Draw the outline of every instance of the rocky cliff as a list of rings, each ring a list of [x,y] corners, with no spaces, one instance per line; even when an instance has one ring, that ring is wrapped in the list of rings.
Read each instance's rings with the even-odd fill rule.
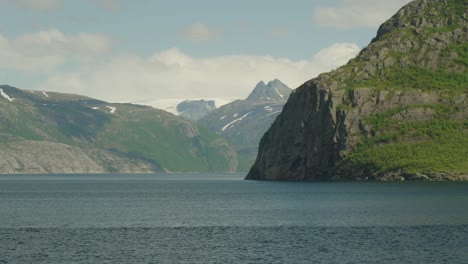
[[[468,115],[468,26],[467,17],[468,3],[463,0],[417,0],[408,4],[380,27],[375,38],[357,57],[344,66],[309,81],[293,92],[282,113],[262,139],[256,161],[246,179],[285,180],[325,180],[360,179],[393,180],[468,180]]]

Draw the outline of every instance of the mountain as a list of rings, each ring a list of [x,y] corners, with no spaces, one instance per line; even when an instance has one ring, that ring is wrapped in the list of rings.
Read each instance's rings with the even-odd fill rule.
[[[212,111],[216,109],[215,102],[216,101],[210,100],[207,101],[203,100],[187,100],[178,104],[176,108],[179,115],[187,119],[195,121],[199,120],[205,116]]]
[[[254,102],[267,101],[286,101],[289,96],[291,92],[291,89],[279,80],[275,79],[276,80],[270,81],[267,85],[262,81],[258,83],[246,100]]]
[[[321,75],[307,82],[292,93],[281,114],[261,140],[259,154],[246,179],[286,180],[468,180],[468,7],[466,0],[416,0],[408,4],[380,27],[375,38],[357,57],[338,69]]]
[[[172,172],[231,172],[237,169],[237,154],[226,141],[208,129],[185,119],[166,112],[149,107],[129,104],[113,104],[78,95],[23,90],[3,85],[0,89],[0,173],[92,173],[115,172],[153,172],[157,171]]]
[[[199,121],[199,123],[211,129],[211,130],[224,137],[233,145],[238,154],[239,160],[238,171],[247,171],[255,160],[258,149],[258,143],[261,137],[270,126],[281,111],[292,90],[279,80],[275,80],[266,84],[262,81],[258,83],[246,100],[238,100],[223,106],[211,112]]]

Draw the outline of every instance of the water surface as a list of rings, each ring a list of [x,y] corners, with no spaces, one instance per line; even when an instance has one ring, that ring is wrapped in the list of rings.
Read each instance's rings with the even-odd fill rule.
[[[187,174],[155,175],[0,175],[0,263],[377,263],[468,263],[468,183],[348,183],[286,182],[268,182],[242,181],[243,175]]]

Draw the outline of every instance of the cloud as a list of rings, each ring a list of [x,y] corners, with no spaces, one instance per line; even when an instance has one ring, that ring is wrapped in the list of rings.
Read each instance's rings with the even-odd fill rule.
[[[332,7],[318,7],[314,10],[313,17],[315,22],[323,26],[346,29],[360,27],[369,27],[374,28],[378,26],[394,14],[403,6],[412,0],[394,0],[390,1],[386,0],[340,0],[336,6]]]
[[[58,9],[62,7],[64,1],[62,0],[0,0],[0,4],[1,6],[6,5],[16,6],[17,7],[31,10],[36,11],[49,11]]]
[[[190,27],[185,30],[184,35],[188,38],[195,41],[204,41],[211,40],[219,36],[220,32],[215,30],[211,30],[204,25],[204,24],[200,22],[193,23]]]
[[[121,102],[136,102],[150,100],[174,99],[219,98],[244,98],[248,95],[259,80],[267,81],[277,78],[294,88],[323,72],[328,71],[345,63],[359,52],[358,45],[344,43],[333,45],[320,51],[309,60],[300,60],[296,61],[285,58],[277,58],[269,56],[259,56],[241,55],[200,58],[192,57],[175,48],[157,53],[147,58],[131,55],[123,55],[117,56],[107,63],[95,67],[87,66],[82,68],[92,68],[91,74],[81,74],[80,72],[64,73],[59,72],[38,88],[45,90],[79,93],[108,101]]]
[[[111,49],[111,42],[109,37],[97,34],[81,33],[73,35],[67,35],[56,29],[42,31],[21,35],[15,38],[9,39],[0,33],[0,68],[14,69],[24,71],[37,71],[52,70],[65,63],[67,59],[71,58],[84,59],[89,59],[101,54],[108,53]]]
[[[322,65],[327,68],[332,69],[345,64],[349,59],[355,57],[360,50],[356,44],[352,43],[336,43],[321,50],[314,55],[314,62],[319,65]]]

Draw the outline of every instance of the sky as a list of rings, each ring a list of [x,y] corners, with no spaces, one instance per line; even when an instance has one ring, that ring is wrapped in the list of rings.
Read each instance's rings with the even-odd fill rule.
[[[51,91],[80,94],[112,102],[141,102],[155,100],[216,98],[228,100],[245,98],[258,82],[279,79],[292,88],[296,88],[307,80],[344,64],[366,46],[376,34],[379,25],[395,13],[410,0],[291,0],[287,1],[271,0],[196,0],[0,0],[0,84],[6,84],[24,89]]]

